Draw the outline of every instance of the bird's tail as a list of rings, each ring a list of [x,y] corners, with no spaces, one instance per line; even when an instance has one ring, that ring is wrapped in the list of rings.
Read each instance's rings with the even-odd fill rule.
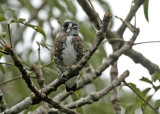
[[[77,84],[75,82],[75,86],[74,84],[72,88],[68,88],[70,87],[66,86],[66,91],[68,92],[73,91],[74,93],[77,89]]]
[[[77,82],[78,76],[76,76],[72,78],[65,82],[66,88],[67,93],[68,92],[73,91],[74,93],[77,89]]]

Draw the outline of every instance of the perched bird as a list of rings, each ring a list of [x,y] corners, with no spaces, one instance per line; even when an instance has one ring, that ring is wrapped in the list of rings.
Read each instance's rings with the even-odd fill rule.
[[[61,74],[67,70],[69,66],[70,66],[79,62],[83,56],[84,54],[83,40],[82,39],[79,35],[79,26],[76,22],[68,21],[63,24],[61,33],[59,34],[54,43],[54,60],[56,64],[58,70],[60,74]],[[77,82],[78,76],[74,76],[76,77],[71,78],[67,81],[65,83],[67,92],[72,91],[76,91],[77,87]]]

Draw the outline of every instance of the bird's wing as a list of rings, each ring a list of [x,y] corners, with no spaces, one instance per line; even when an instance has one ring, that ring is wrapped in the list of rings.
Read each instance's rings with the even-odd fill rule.
[[[63,62],[63,58],[61,57],[62,53],[63,48],[64,49],[63,45],[65,42],[67,37],[66,34],[62,33],[60,33],[58,37],[56,39],[54,43],[54,61],[57,66],[58,70],[61,72],[63,72],[63,65],[64,67],[62,60]]]
[[[84,54],[84,47],[82,38],[79,36],[75,36],[75,39],[74,37],[72,43],[74,44],[74,48],[77,53],[76,52],[77,56],[77,62],[79,62],[83,56]]]

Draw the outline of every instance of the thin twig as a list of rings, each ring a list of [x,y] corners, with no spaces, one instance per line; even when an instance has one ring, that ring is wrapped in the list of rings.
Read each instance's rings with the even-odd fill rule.
[[[4,48],[4,45],[1,41],[0,43]]]
[[[94,7],[91,1],[92,0],[88,0],[92,8],[95,15],[97,19],[97,21],[100,27],[102,26],[102,22],[100,18],[99,17],[99,16]]]
[[[51,61],[51,62],[42,66],[41,65],[41,69],[42,69],[55,63],[53,62],[55,61]]]
[[[10,42],[11,47],[13,47],[11,36],[10,28],[10,24],[8,24],[8,29]]]
[[[147,41],[145,42],[141,42],[135,43],[132,45],[136,45],[149,43],[160,43],[160,41]]]
[[[7,81],[0,83],[0,86],[2,86],[10,82],[15,80],[22,79],[22,76],[17,76],[19,77],[16,77]],[[31,76],[31,78],[37,78],[35,76]]]
[[[28,66],[30,66],[28,63],[21,59],[21,62],[24,64]]]
[[[123,81],[125,85],[129,87],[135,94],[147,104],[152,110],[158,114],[160,113],[152,106],[141,96],[128,84],[125,80]]]
[[[16,66],[12,63],[8,63],[0,62],[0,64],[11,65],[12,66]]]
[[[6,43],[3,37],[0,35],[0,37],[1,39],[4,44],[1,45],[4,45],[5,47]]]
[[[0,52],[4,54],[8,55],[10,54],[5,51],[0,50]]]
[[[114,16],[117,18],[123,22],[121,23],[123,23],[132,31],[130,32],[135,32],[135,29],[136,27],[132,25],[129,21],[125,20],[124,20],[121,18],[117,16]]]
[[[38,46],[38,59],[39,67],[39,71],[37,68],[38,72],[37,77],[38,80],[37,81],[40,87],[43,88],[45,85],[45,79],[43,77],[42,69],[41,64],[40,51],[40,45],[38,43],[39,48]]]

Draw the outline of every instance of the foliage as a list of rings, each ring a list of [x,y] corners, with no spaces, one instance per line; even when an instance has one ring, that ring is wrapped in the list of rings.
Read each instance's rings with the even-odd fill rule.
[[[71,20],[75,21],[80,24],[80,34],[83,38],[86,51],[91,45],[95,38],[96,34],[96,30],[86,15],[83,21],[77,16],[79,12],[77,7],[78,5],[76,1],[68,0],[54,0],[34,1],[18,0],[12,1],[6,0],[2,0],[0,3],[0,28],[2,28],[0,32],[0,36],[4,38],[9,41],[9,38],[7,26],[7,20],[9,20],[11,26],[11,35],[15,50],[18,55],[25,63],[38,65],[38,46],[39,44],[43,47],[40,51],[41,57],[41,63],[43,67],[45,65],[54,60],[53,59],[53,52],[46,49],[47,48],[52,50],[54,39],[55,41],[56,36],[60,30],[61,25],[60,24],[67,20]],[[3,91],[5,99],[7,103],[7,107],[10,107],[14,105],[18,102],[22,100],[26,97],[31,93],[22,79],[11,82],[5,85],[1,86],[1,90]],[[134,94],[123,89],[123,91],[119,91],[120,93],[120,102],[121,106],[125,109],[125,114],[133,114],[137,109],[142,108],[146,108],[146,104],[137,97]],[[110,102],[111,95],[105,97],[97,103],[91,105],[87,105],[83,107],[77,108],[77,111],[81,113],[88,114],[92,112],[92,114],[98,114],[96,113],[105,114],[111,114],[114,110]],[[95,80],[92,84],[88,85],[83,89],[72,95],[71,98],[66,99],[64,102],[76,101],[76,100],[89,94],[86,89],[94,91],[94,90],[98,91],[107,86],[109,81],[100,79]],[[0,64],[0,83],[12,79],[15,77],[20,76],[20,72],[13,66],[4,65]],[[89,62],[94,70],[104,61],[107,56],[107,53],[103,45],[101,45],[94,55],[91,58]],[[47,84],[53,81],[57,77],[58,73],[56,69],[55,64],[51,64],[46,67],[42,68],[43,73],[46,83]],[[147,88],[142,91],[133,83],[128,83],[137,93],[143,97],[148,101],[153,102],[151,98],[154,95],[147,95],[151,88]],[[140,80],[151,85],[155,92],[160,89],[160,86],[155,86],[153,82],[160,79],[160,73],[154,72],[152,81],[144,77]],[[96,1],[102,6],[101,8],[105,11],[112,11],[107,1],[101,0]],[[8,63],[12,62],[11,58],[0,53],[0,60]],[[149,0],[144,3],[144,14],[147,21],[149,21],[148,16],[148,4]],[[24,113],[34,110],[40,106],[38,104],[24,111]],[[63,90],[64,90],[64,86],[61,86],[57,92],[51,94],[50,96],[54,96]],[[160,103],[160,99],[153,103],[158,110]],[[44,42],[42,36],[38,36],[40,32],[45,38]],[[38,87],[36,80],[32,79],[35,84]],[[150,114],[151,109],[148,108],[146,109]],[[24,64],[25,67],[29,69],[28,65]],[[4,51],[4,50],[1,46],[0,49]],[[31,28],[37,31],[34,31],[29,28]],[[37,3],[41,3],[38,6]],[[40,43],[35,43],[39,41]],[[17,23],[15,24],[11,24],[12,23]],[[20,25],[23,24],[24,26]],[[112,29],[112,23],[111,26]]]
[[[144,10],[144,14],[147,21],[149,22],[148,14],[148,10],[149,0],[146,0],[143,5]]]

